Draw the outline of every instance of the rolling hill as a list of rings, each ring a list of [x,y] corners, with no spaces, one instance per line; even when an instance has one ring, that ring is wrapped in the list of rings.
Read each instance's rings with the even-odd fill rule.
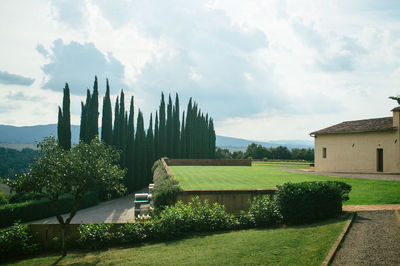
[[[43,140],[44,137],[52,135],[57,136],[57,124],[50,124],[48,125],[24,126],[19,127],[6,125],[0,125],[0,146],[9,148],[20,149],[27,147],[32,148],[36,142]],[[250,140],[245,139],[222,136],[217,135],[216,144],[219,147],[228,149],[232,151],[239,150],[245,150],[248,145],[254,142],[255,143],[267,147],[285,146],[291,149],[294,148],[313,148],[314,145],[312,140],[292,140],[270,141],[266,142]],[[72,142],[76,144],[79,140],[79,126],[73,124],[71,127]]]

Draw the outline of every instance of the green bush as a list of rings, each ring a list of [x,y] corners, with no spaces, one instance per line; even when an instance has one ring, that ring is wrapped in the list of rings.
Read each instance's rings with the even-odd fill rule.
[[[248,213],[247,218],[249,220],[242,220],[244,226],[254,225],[256,227],[271,226],[275,226],[281,223],[282,218],[278,207],[275,198],[268,195],[257,197],[252,200]]]
[[[19,257],[19,256],[32,254],[36,252],[40,249],[40,245],[35,240],[28,230],[28,226],[19,224],[20,223],[15,223],[11,228],[11,229],[0,231],[0,260],[6,260],[4,259]]]
[[[119,229],[117,233],[117,239],[118,239],[123,243],[129,244],[142,242],[147,238],[147,234],[146,230],[145,225],[144,223],[129,223],[122,225]]]
[[[78,227],[79,232],[80,236],[78,240],[84,248],[92,250],[96,250],[104,248],[111,245],[111,244],[114,239],[114,234],[110,232],[112,224],[99,223],[101,224],[86,224],[88,225],[83,224]]]
[[[1,192],[0,193],[0,205],[3,205],[8,204],[9,201],[7,195],[5,193]]]
[[[285,224],[300,224],[312,222],[337,216],[342,212],[342,201],[348,200],[348,195],[351,190],[351,186],[341,182],[325,181],[327,182],[313,182],[291,183],[287,183],[281,186],[277,186],[278,190],[276,193],[276,203]]]
[[[208,201],[202,202],[198,197],[194,197],[190,203],[186,204],[179,202],[173,206],[166,206],[162,212],[150,222],[150,231],[153,237],[159,239],[172,239],[181,237],[192,232],[208,232],[233,229],[238,226],[238,221],[233,215],[226,213],[224,206],[217,203],[211,206]]]
[[[41,199],[39,200],[35,200],[27,201],[19,203],[7,204],[0,207],[0,228],[10,225],[17,221],[25,222],[50,217],[55,215],[53,208],[50,202],[46,199]],[[91,191],[84,195],[80,203],[80,209],[81,209],[96,205],[98,204],[98,193],[95,191]],[[61,197],[58,204],[59,209],[61,213],[66,213],[71,211],[73,207],[73,201],[71,195],[66,194]]]
[[[172,205],[176,202],[176,198],[179,191],[181,191],[178,181],[169,179],[170,178],[159,179],[155,184],[152,195],[153,205],[156,212],[158,213],[163,210],[166,206],[171,205]]]

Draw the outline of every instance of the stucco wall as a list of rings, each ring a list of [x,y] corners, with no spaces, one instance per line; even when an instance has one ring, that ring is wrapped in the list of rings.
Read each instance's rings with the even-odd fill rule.
[[[383,173],[400,173],[399,148],[399,134],[397,130],[392,131],[339,134],[319,135],[315,136],[315,171],[342,172],[373,173],[377,173],[377,149],[383,149]],[[326,158],[323,158],[323,148],[326,148]]]
[[[249,200],[250,200],[257,196],[264,195],[273,195],[277,189],[244,189],[242,190],[188,190],[180,191],[177,196],[177,201],[181,201],[185,203],[190,202],[193,197],[198,196],[202,201],[207,200],[211,204],[216,202],[222,205],[224,205],[227,212],[238,215],[242,209],[246,211],[250,208]]]

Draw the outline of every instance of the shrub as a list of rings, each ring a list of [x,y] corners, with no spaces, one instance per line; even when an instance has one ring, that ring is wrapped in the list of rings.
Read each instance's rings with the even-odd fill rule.
[[[181,237],[190,232],[209,232],[221,230],[229,230],[238,226],[238,221],[233,215],[226,213],[224,206],[216,203],[211,206],[207,201],[202,202],[198,197],[194,197],[190,203],[186,204],[179,202],[173,206],[166,206],[164,210],[154,219],[148,224],[150,232],[155,238],[162,239],[172,239]]]
[[[119,229],[117,233],[117,238],[123,243],[131,244],[134,243],[139,243],[143,241],[147,238],[147,233],[145,227],[145,223],[129,223],[122,225]]]
[[[314,182],[292,183],[287,183],[281,186],[277,186],[276,199],[277,206],[283,218],[284,223],[291,224],[300,224],[312,222],[328,218],[334,217],[340,214],[342,210],[342,201],[347,200],[348,198],[348,194],[352,187],[342,182],[325,181],[327,182]]]
[[[78,227],[79,232],[80,236],[78,240],[85,248],[93,250],[97,250],[106,247],[110,245],[114,239],[114,234],[110,232],[112,224],[99,223],[101,224],[89,224],[85,225],[83,224]]]
[[[41,199],[39,200],[32,200],[19,203],[7,204],[0,207],[0,227],[8,226],[12,224],[18,220],[24,222],[50,217],[55,215],[53,208],[50,202],[46,199]],[[85,194],[80,203],[80,209],[81,209],[96,205],[98,204],[98,194],[96,191],[92,191]],[[71,211],[73,207],[73,203],[71,195],[66,194],[61,197],[58,203],[60,213],[66,213]]]
[[[282,218],[277,205],[275,198],[268,195],[257,197],[252,200],[248,213],[247,217],[248,221],[244,220],[246,226],[253,225],[257,227],[268,226],[276,226],[281,222]]]
[[[178,181],[169,179],[170,178],[163,178],[165,179],[161,179],[155,184],[152,195],[154,209],[158,213],[163,210],[166,206],[171,205],[172,205],[176,202],[176,198],[177,194],[181,189],[178,184],[179,184]]]
[[[3,205],[8,204],[8,199],[6,194],[2,192],[0,192],[0,205]]]
[[[28,226],[19,224],[20,223],[15,223],[9,230],[0,231],[0,261],[9,258],[13,258],[24,255],[28,255],[34,253],[40,249],[40,245],[35,240],[28,230]]]

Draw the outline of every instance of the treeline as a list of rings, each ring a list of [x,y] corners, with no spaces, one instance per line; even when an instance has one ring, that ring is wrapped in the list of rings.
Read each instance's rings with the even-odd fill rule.
[[[0,148],[0,177],[11,176],[24,171],[28,168],[29,164],[33,163],[34,158],[38,155],[36,151],[28,148],[26,148],[20,151],[14,149],[4,148]]]
[[[309,149],[301,148],[295,148],[290,150],[286,147],[282,146],[266,148],[266,147],[252,143],[247,148],[245,152],[241,151],[237,151],[231,152],[227,149],[217,148],[216,153],[216,158],[235,159],[243,159],[250,158],[258,160],[279,159],[283,159],[288,160],[290,159],[295,160],[299,160],[314,161],[314,149],[308,148]]]
[[[125,184],[129,192],[139,189],[152,181],[151,168],[155,160],[165,156],[172,158],[215,158],[215,143],[216,139],[214,130],[213,119],[206,114],[202,113],[197,103],[190,99],[186,109],[181,118],[179,98],[178,94],[175,95],[175,101],[173,102],[170,94],[166,105],[164,94],[162,93],[159,107],[155,114],[155,119],[150,113],[148,128],[144,129],[144,116],[139,108],[136,121],[136,127],[134,121],[134,96],[130,98],[129,112],[125,107],[125,95],[123,91],[117,96],[114,109],[114,122],[113,118],[109,83],[107,79],[106,84],[106,92],[103,98],[101,130],[101,140],[105,143],[112,146],[121,151],[120,166],[127,169]],[[99,134],[98,129],[99,106],[98,101],[98,84],[97,77],[95,77],[93,92],[87,91],[86,101],[81,103],[80,140],[88,143]],[[64,120],[69,118],[69,89],[67,83],[64,90],[63,108],[59,107],[58,136],[58,143],[66,149],[70,149],[70,128],[68,122]]]

